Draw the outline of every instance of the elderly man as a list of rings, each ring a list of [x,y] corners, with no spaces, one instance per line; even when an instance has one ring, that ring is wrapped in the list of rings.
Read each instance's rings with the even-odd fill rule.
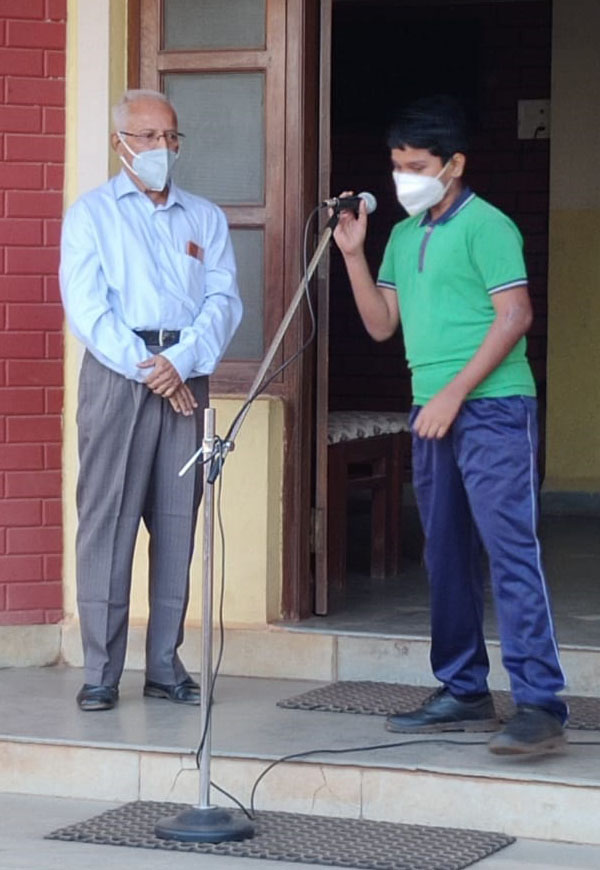
[[[76,699],[82,711],[111,709],[115,706],[126,652],[132,559],[141,518],[149,533],[149,618],[147,630],[145,696],[187,704],[199,704],[199,687],[190,677],[178,655],[188,600],[190,560],[202,484],[201,467],[179,479],[177,472],[202,440],[203,411],[208,401],[208,376],[214,370],[238,326],[242,312],[232,246],[224,213],[213,203],[177,188],[170,179],[181,141],[175,110],[161,92],[127,91],[113,111],[114,129],[110,143],[124,165],[120,174],[80,198],[66,213],[62,237],[60,278],[63,301],[70,328],[86,347],[80,375],[77,418],[80,466],[78,485],[77,593],[85,666],[85,682]]]

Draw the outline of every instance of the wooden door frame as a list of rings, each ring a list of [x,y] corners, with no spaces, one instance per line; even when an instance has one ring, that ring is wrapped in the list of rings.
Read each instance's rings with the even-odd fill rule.
[[[296,289],[302,270],[301,252],[304,221],[316,202],[318,157],[317,138],[314,134],[318,129],[319,0],[287,0],[288,20],[286,90],[286,196],[285,247],[286,257],[285,296],[288,305]],[[282,614],[284,619],[297,620],[313,614],[313,583],[310,560],[312,466],[314,344],[310,348],[290,370],[290,388],[286,405],[286,444],[284,457],[283,558],[283,577]],[[303,306],[294,321],[284,344],[284,355],[287,359],[302,343],[308,330],[306,310]]]
[[[283,212],[282,226],[283,292],[278,309],[279,321],[293,297],[301,277],[304,220],[315,204],[317,192],[317,137],[312,135],[318,128],[319,0],[266,0],[278,13],[285,15],[284,108],[285,140],[280,160]],[[282,576],[281,617],[294,622],[311,614],[313,606],[313,586],[310,561],[312,466],[310,445],[312,440],[314,345],[266,390],[268,395],[280,397],[284,404]],[[142,61],[140,46],[144,36],[142,29],[141,0],[128,0],[128,88],[139,87]],[[308,330],[306,308],[301,306],[282,342],[282,360],[291,357],[305,340]],[[214,381],[218,393],[240,393],[240,382],[236,379],[230,383],[217,372]],[[243,364],[245,369],[233,367],[236,375],[245,374],[249,386],[257,368]],[[156,0],[156,17],[159,13],[160,0]],[[271,327],[273,333],[279,323],[274,322]]]
[[[330,259],[327,253],[323,258],[318,271],[318,306],[315,407],[314,531],[313,535],[315,584],[314,595],[314,610],[317,615],[326,615],[328,611],[328,442],[329,372],[329,281]],[[320,0],[319,79],[319,176],[318,199],[322,200],[330,196],[331,156],[331,74],[332,0]]]

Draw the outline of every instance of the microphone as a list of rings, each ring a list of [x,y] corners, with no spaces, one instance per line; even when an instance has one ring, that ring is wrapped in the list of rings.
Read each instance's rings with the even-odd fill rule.
[[[361,201],[365,201],[367,214],[373,213],[377,207],[377,202],[375,196],[369,192],[362,192],[357,195],[353,196],[335,197],[324,200],[320,205],[324,207],[330,207],[337,211],[344,209],[352,209],[357,215]]]

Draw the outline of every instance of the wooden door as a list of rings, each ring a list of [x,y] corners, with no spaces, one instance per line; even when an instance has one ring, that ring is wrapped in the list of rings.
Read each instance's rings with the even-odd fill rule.
[[[180,128],[187,135],[178,167],[178,181],[185,187],[218,203],[227,214],[235,250],[245,311],[240,329],[210,384],[213,392],[245,395],[301,278],[303,220],[313,207],[317,193],[317,126],[318,0],[196,0],[129,0],[129,86],[163,90],[178,108]],[[285,411],[284,477],[283,486],[282,617],[295,620],[312,612],[312,582],[310,574],[310,512],[311,464],[307,460],[312,428],[313,384],[313,349],[271,383],[266,393],[283,398]],[[293,321],[272,367],[293,355],[306,336],[306,312],[302,309]]]
[[[139,87],[164,91],[178,109],[180,128],[186,135],[176,173],[181,186],[218,203],[226,213],[232,234],[245,308],[244,319],[212,384],[222,391],[239,390],[255,374],[267,344],[283,314],[284,297],[282,293],[284,262],[280,254],[283,244],[285,123],[281,107],[285,100],[286,3],[281,0],[247,0],[233,3],[239,15],[232,15],[228,2],[192,5],[181,0],[140,0]]]

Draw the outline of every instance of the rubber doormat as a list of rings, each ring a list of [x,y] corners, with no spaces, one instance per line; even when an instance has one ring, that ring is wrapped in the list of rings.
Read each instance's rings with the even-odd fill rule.
[[[420,706],[423,702],[435,689],[428,687],[421,687],[373,681],[338,681],[277,702],[277,706],[288,709],[308,710],[385,716],[395,713],[406,712]],[[570,708],[569,728],[584,730],[600,730],[600,699],[577,696],[562,696]],[[501,721],[507,721],[516,711],[509,691],[492,691],[497,714]]]
[[[472,865],[514,842],[515,838],[498,833],[336,818],[277,812],[259,812],[255,819],[255,838],[243,841],[215,844],[182,843],[158,838],[154,833],[154,826],[159,820],[190,807],[180,804],[153,802],[134,802],[106,812],[87,821],[54,831],[47,839],[240,857],[373,870],[459,870]],[[232,810],[232,815],[241,815],[241,810]]]

